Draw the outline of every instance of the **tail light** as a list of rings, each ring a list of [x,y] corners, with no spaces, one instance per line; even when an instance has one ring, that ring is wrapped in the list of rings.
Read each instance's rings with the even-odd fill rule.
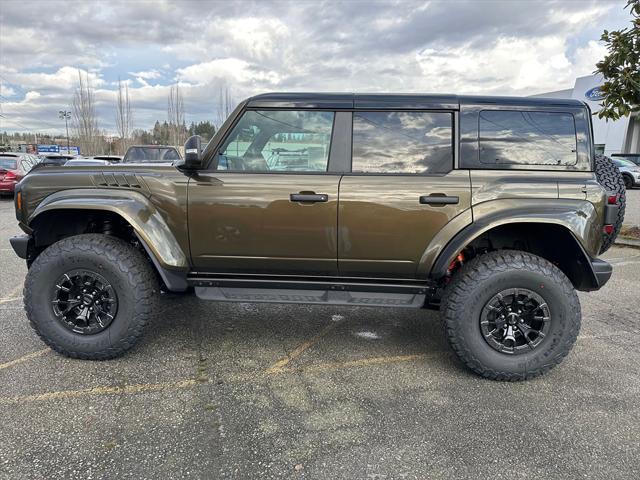
[[[4,179],[7,180],[13,180],[17,181],[17,176],[14,172],[10,171],[7,171],[4,176]]]
[[[620,194],[615,194],[613,195],[608,195],[607,200],[607,204],[610,205],[616,205],[618,202],[620,198]]]
[[[606,224],[608,225],[604,225],[603,230],[604,233],[608,235],[609,235],[613,234],[614,230],[614,225],[610,224]]]

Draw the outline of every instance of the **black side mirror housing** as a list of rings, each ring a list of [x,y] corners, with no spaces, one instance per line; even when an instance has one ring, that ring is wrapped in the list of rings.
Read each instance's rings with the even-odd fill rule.
[[[202,138],[198,135],[193,136],[189,137],[185,143],[184,148],[185,155],[184,168],[191,170],[196,170],[204,168],[202,153]]]

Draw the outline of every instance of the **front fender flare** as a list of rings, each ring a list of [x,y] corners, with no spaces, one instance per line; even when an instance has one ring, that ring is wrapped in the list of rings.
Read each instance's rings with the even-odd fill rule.
[[[57,192],[46,197],[31,214],[28,219],[28,225],[44,212],[56,210],[99,210],[112,212],[120,216],[132,226],[137,236],[142,242],[155,263],[166,269],[183,270],[188,270],[189,264],[187,256],[178,243],[174,235],[158,210],[143,194],[134,191],[95,189],[71,189]]]

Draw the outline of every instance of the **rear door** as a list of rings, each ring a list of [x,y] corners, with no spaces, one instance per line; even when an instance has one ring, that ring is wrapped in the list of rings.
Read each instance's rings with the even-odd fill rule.
[[[332,135],[338,135],[334,128],[335,111],[263,109],[245,111],[219,149],[215,169],[196,173],[189,184],[189,227],[192,261],[197,271],[236,272],[251,274],[282,274],[337,275],[337,216],[339,173],[332,173],[330,166],[339,154],[344,156],[345,148],[341,153],[332,148]]]
[[[470,172],[454,169],[454,111],[355,111],[353,115],[352,171],[343,177],[340,184],[338,263],[340,275],[349,276],[415,278],[420,260],[436,234],[454,218],[470,207]]]

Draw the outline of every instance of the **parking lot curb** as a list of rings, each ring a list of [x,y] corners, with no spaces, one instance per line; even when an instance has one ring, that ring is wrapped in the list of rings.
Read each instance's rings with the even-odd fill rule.
[[[614,243],[617,245],[625,246],[627,247],[640,248],[640,240],[633,239],[631,238],[621,237],[617,237],[617,238]]]

